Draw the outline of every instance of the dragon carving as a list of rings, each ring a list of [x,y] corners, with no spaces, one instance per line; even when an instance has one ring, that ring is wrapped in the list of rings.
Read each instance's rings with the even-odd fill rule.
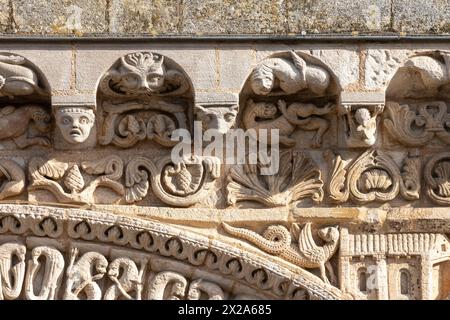
[[[331,275],[331,283],[335,281],[334,273],[330,263],[328,262],[337,250],[339,235],[338,227],[326,227],[318,230],[318,235],[326,244],[322,246],[317,245],[312,235],[311,227],[311,223],[307,223],[300,231],[298,224],[294,224],[290,233],[285,226],[277,225],[269,226],[262,235],[247,229],[234,227],[222,222],[225,231],[232,235],[250,242],[254,244],[262,250],[270,254],[275,255],[288,261],[300,267],[311,269],[320,268],[321,279],[326,283],[330,283],[326,275],[326,267]],[[295,246],[292,242],[292,237],[298,239],[298,244]]]

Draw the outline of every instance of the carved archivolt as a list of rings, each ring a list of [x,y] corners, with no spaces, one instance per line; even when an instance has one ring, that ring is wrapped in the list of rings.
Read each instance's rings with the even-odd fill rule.
[[[339,155],[335,156],[330,152],[326,155],[330,159],[331,173],[328,188],[331,199],[336,202],[346,202],[348,198],[357,203],[365,203],[373,201],[377,201],[384,202],[392,200],[400,193],[406,200],[415,200],[419,198],[420,194],[420,160],[416,157],[407,157],[404,161],[402,172],[389,155],[382,150],[368,150],[359,157],[346,170],[343,160]]]
[[[279,173],[272,175],[260,175],[260,165],[249,165],[251,164],[237,165],[232,167],[228,176],[228,204],[234,204],[239,201],[243,201],[247,200],[260,202],[267,206],[272,207],[287,205],[294,201],[309,197],[316,202],[321,202],[323,198],[321,172],[313,160],[303,153],[295,151],[284,151],[280,153]]]
[[[299,292],[305,292],[307,298],[322,299],[339,299],[345,297],[340,290],[322,282],[319,278],[302,269],[291,270],[282,266],[275,266],[258,254],[248,252],[244,255],[233,245],[166,225],[104,214],[78,210],[66,210],[12,205],[4,206],[0,214],[0,292],[3,298],[55,299],[218,299],[243,298],[242,293],[220,284],[221,277],[230,277],[242,285],[250,296],[265,298],[306,298]],[[203,270],[220,282],[214,282],[208,275],[206,279],[192,277],[184,274],[185,263]],[[34,281],[38,269],[43,270],[42,282]],[[18,241],[8,241],[8,234],[14,234]],[[61,242],[61,237],[67,241]]]

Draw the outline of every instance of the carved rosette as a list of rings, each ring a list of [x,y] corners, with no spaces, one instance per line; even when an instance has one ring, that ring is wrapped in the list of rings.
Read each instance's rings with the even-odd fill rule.
[[[269,207],[284,206],[292,202],[306,198],[310,198],[314,201],[320,203],[323,198],[323,182],[321,176],[321,172],[313,160],[303,153],[294,151],[284,151],[280,153],[279,167],[280,171],[274,175],[260,175],[260,165],[252,165],[246,164],[233,166],[230,170],[227,187],[228,193],[228,204],[233,205],[239,201],[257,201]]]
[[[326,154],[330,161],[331,173],[328,188],[331,200],[335,202],[346,202],[349,198],[356,203],[365,203],[374,201],[385,202],[395,199],[399,193],[407,200],[414,200],[419,199],[420,193],[420,160],[416,157],[406,158],[401,172],[397,165],[387,153],[379,150],[368,150],[359,157],[346,169],[343,160],[339,155],[335,156],[330,152]]]

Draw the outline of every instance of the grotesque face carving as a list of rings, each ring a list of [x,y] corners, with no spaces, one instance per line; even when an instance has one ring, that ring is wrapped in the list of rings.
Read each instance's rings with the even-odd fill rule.
[[[95,116],[93,110],[89,108],[83,107],[64,107],[57,110],[56,115],[56,123],[63,137],[68,143],[75,144],[84,142],[89,137],[91,129],[94,125],[95,120]]]
[[[164,87],[165,81],[165,69],[162,56],[149,53],[136,53],[127,55],[121,59],[121,64],[118,70],[117,78],[113,86],[121,92],[128,94],[149,94],[161,91]]]
[[[203,130],[214,129],[218,131],[219,133],[224,134],[234,125],[238,110],[238,106],[236,105],[229,106],[211,107],[208,108],[197,105],[196,114],[197,120],[202,121]]]

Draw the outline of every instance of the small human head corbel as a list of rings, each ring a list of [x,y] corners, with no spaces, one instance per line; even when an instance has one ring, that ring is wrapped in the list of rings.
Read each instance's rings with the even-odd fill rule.
[[[95,123],[95,115],[92,108],[87,107],[71,106],[67,106],[58,108],[55,112],[56,124],[60,131],[62,136],[65,141],[71,144],[77,144],[85,142],[88,138],[93,127]]]

